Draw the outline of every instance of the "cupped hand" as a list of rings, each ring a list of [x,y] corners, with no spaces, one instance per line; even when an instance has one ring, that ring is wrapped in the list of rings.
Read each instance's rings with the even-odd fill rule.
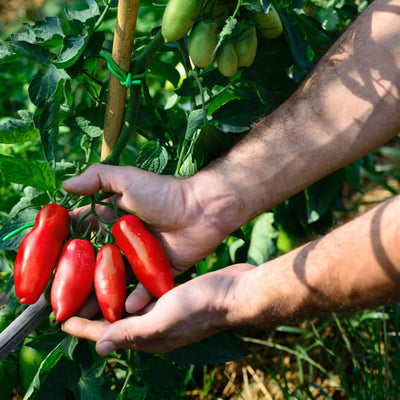
[[[102,320],[90,320],[79,317],[72,317],[63,324],[62,329],[73,336],[98,342],[95,349],[103,357],[115,349],[122,348],[154,353],[164,353],[197,341],[216,333],[233,327],[240,324],[242,317],[246,312],[246,306],[240,307],[240,286],[246,279],[246,272],[255,267],[247,264],[238,264],[213,272],[202,275],[172,289],[156,301],[151,303],[139,313],[127,317],[112,324]]]

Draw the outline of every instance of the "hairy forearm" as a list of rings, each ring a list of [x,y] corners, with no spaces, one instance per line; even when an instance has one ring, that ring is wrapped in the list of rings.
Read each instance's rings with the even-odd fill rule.
[[[238,325],[252,325],[266,327],[286,322],[293,318],[297,319],[332,311],[351,311],[375,306],[400,300],[400,254],[398,250],[400,239],[400,196],[396,196],[358,218],[340,227],[323,237],[260,266],[246,273],[232,287],[226,298],[229,322]]]
[[[400,72],[400,1],[376,0],[343,35],[320,61],[307,79],[289,99],[255,126],[238,145],[227,154],[193,177],[197,193],[209,215],[226,228],[228,233],[324,176],[364,156],[396,135],[400,129]]]

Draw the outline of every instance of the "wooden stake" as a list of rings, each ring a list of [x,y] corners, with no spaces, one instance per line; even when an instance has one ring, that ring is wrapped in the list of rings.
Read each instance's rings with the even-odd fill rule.
[[[113,45],[112,56],[114,61],[127,73],[130,69],[132,50],[139,4],[139,0],[119,0]],[[110,155],[118,139],[122,127],[127,93],[127,88],[121,84],[117,78],[111,75],[110,78],[104,126],[104,130],[101,155],[101,159],[103,160]]]

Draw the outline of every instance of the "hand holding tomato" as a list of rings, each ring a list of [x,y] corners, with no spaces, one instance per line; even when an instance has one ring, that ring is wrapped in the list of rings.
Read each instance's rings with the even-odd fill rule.
[[[139,313],[113,323],[97,320],[93,321],[75,316],[67,321],[61,326],[64,331],[74,336],[97,342],[97,350],[99,354],[104,356],[118,348],[128,348],[146,352],[163,353],[194,342],[221,331],[231,328],[242,321],[243,308],[237,306],[239,287],[244,287],[247,276],[246,272],[256,267],[246,265],[236,265],[203,275],[176,287],[148,306]],[[249,308],[248,304],[244,304],[244,310]]]
[[[154,174],[134,167],[123,167],[95,164],[90,167],[81,175],[64,182],[63,187],[69,192],[81,195],[90,195],[102,191],[115,193],[111,198],[119,208],[140,218],[159,241],[164,249],[173,269],[174,274],[178,275],[212,252],[222,241],[230,231],[236,228],[239,224],[230,228],[235,220],[232,214],[236,214],[237,210],[232,204],[232,199],[227,195],[227,206],[225,200],[221,195],[223,187],[222,182],[216,181],[218,188],[213,188],[213,182],[207,181],[208,190],[202,190],[200,186],[193,185],[192,178],[184,179]],[[146,306],[153,297],[139,285],[127,302],[128,312],[135,312]],[[76,219],[86,212],[85,208],[72,211],[72,217]],[[222,214],[230,223],[223,223],[219,221]],[[104,212],[109,213],[111,209],[104,207]]]

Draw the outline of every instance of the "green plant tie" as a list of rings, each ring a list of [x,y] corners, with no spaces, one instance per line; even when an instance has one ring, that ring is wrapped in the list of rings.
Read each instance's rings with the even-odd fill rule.
[[[138,74],[134,75],[130,72],[126,73],[122,70],[108,54],[101,49],[100,54],[107,62],[107,67],[111,74],[112,74],[120,81],[121,85],[125,86],[125,87],[129,88],[134,85],[138,85],[141,84],[141,78],[145,77],[145,72]]]
[[[20,232],[26,229],[34,226],[34,223],[28,223],[16,229],[8,234],[2,238],[2,241],[5,241],[14,236]]]

